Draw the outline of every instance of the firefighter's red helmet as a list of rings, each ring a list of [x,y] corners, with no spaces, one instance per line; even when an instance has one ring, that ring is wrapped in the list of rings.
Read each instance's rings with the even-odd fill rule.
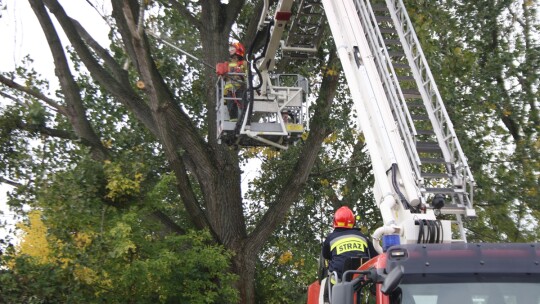
[[[349,228],[347,229],[353,228],[353,227],[355,223],[355,218],[353,213],[351,209],[345,206],[343,206],[338,209],[335,213],[333,223],[333,227],[336,228]]]
[[[229,52],[231,56],[233,55],[237,55],[243,58],[245,55],[245,47],[239,42],[234,42],[233,44],[232,42],[229,48]]]

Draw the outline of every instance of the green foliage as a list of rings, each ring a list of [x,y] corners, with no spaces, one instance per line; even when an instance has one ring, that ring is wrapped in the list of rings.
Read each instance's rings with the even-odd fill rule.
[[[85,288],[75,281],[70,274],[68,269],[59,267],[53,264],[36,264],[32,258],[27,256],[10,257],[0,256],[0,302],[5,303],[30,303],[34,304],[43,303],[54,303],[83,302],[92,297],[91,291]]]
[[[44,302],[60,302],[72,301],[119,303],[124,303],[136,297],[142,303],[166,302],[212,303],[222,300],[235,303],[237,296],[233,284],[237,278],[229,272],[231,254],[219,246],[214,245],[208,232],[201,231],[175,236],[159,236],[159,228],[145,221],[147,209],[132,208],[126,212],[113,207],[105,207],[98,201],[103,190],[93,184],[95,165],[89,164],[84,170],[87,176],[81,175],[81,171],[59,174],[55,182],[39,197],[44,200],[40,205],[44,212],[43,217],[47,227],[51,257],[45,262],[36,262],[15,252],[4,257],[3,264],[9,271],[2,273],[2,279],[7,282],[4,288],[16,299],[13,303],[21,303],[30,298],[44,299]],[[20,286],[12,282],[29,279],[28,285]],[[45,275],[44,271],[50,271],[51,275]]]
[[[2,270],[0,274],[0,300],[4,303],[59,303],[74,302],[97,303],[125,303],[135,299],[140,303],[199,303],[236,302],[238,298],[233,285],[237,278],[226,271],[229,267],[231,255],[218,246],[209,245],[210,235],[206,232],[192,232],[184,236],[167,237],[161,240],[148,236],[141,238],[124,222],[111,230],[103,240],[96,239],[82,252],[74,253],[70,257],[64,250],[64,257],[55,263],[38,263],[32,257],[14,254],[1,256],[0,263]],[[107,254],[101,254],[100,259],[92,258],[88,253],[97,249],[92,247],[100,246],[102,251],[106,250],[107,245],[113,246]],[[64,247],[70,246],[64,242]]]

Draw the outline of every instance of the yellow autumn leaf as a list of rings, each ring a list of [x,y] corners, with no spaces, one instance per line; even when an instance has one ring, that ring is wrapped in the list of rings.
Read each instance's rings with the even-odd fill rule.
[[[28,225],[21,223],[17,224],[17,226],[23,233],[22,237],[17,249],[19,254],[27,255],[35,259],[39,263],[43,264],[51,262],[50,254],[51,252],[48,240],[47,239],[47,229],[41,218],[41,211],[37,210],[31,210],[28,215]]]
[[[278,153],[276,150],[268,148],[265,148],[262,152],[263,155],[269,159],[273,159],[273,158],[277,157]]]
[[[144,179],[143,173],[138,172],[134,173],[131,177],[131,173],[125,171],[120,164],[108,162],[109,163],[105,162],[104,165],[105,172],[108,181],[106,187],[109,192],[107,193],[106,197],[114,200],[119,199],[123,196],[128,195],[134,195],[139,193],[141,184]]]
[[[324,139],[324,143],[332,143],[336,141],[337,139],[337,134],[338,133],[334,132],[329,135],[329,136]]]
[[[102,143],[104,147],[108,149],[112,147],[112,140],[110,139],[108,140],[102,140]]]
[[[79,233],[75,233],[75,234],[73,237],[73,239],[77,247],[83,249],[87,247],[91,244],[92,240],[92,236],[90,233],[80,232]]]
[[[98,277],[95,271],[89,268],[84,266],[77,265],[74,267],[73,274],[76,279],[84,283],[89,285],[93,283],[97,280]]]
[[[278,262],[282,265],[286,264],[292,260],[292,252],[288,251],[285,251],[280,257]]]
[[[327,68],[325,72],[326,75],[329,76],[337,76],[338,74],[338,73],[337,69],[329,68]]]

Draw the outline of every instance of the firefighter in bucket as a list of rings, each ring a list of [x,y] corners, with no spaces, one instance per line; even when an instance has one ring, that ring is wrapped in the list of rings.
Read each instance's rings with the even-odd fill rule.
[[[241,118],[242,111],[244,107],[244,103],[246,90],[246,81],[247,63],[244,59],[245,53],[245,48],[240,42],[234,42],[229,47],[230,60],[228,63],[228,72],[225,77],[224,96],[225,96],[230,119],[232,121],[237,121],[240,116]]]

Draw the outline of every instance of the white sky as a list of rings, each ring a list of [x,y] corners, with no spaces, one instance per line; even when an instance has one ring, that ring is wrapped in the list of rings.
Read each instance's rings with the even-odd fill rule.
[[[2,44],[0,51],[0,72],[12,71],[22,60],[25,56],[30,55],[34,62],[33,66],[36,71],[56,83],[54,72],[54,66],[49,48],[38,21],[33,12],[28,2],[24,0],[4,0],[3,3],[7,6],[6,10],[0,12],[0,40]],[[69,16],[79,21],[103,46],[107,46],[107,39],[108,27],[98,13],[84,0],[59,0]],[[12,188],[4,184],[0,184],[0,211],[4,212],[0,216],[0,223],[5,221],[12,222],[13,216],[6,204],[6,192]],[[105,1],[101,0],[90,0],[97,8],[101,10]],[[0,227],[0,239],[4,238],[10,228],[5,229]],[[0,103],[6,103],[6,100],[0,99]],[[63,41],[67,40],[61,37]]]

